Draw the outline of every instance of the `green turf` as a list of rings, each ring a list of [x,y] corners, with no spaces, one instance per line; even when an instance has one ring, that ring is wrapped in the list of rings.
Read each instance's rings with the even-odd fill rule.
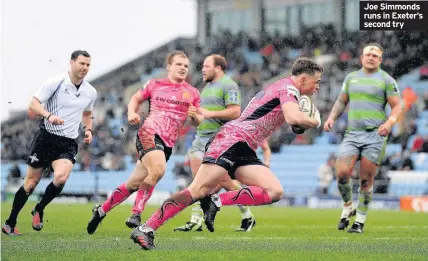
[[[120,206],[113,210],[103,222],[96,233],[91,236],[86,234],[86,225],[91,216],[92,205],[51,204],[45,212],[45,225],[43,230],[39,232],[33,231],[31,226],[30,204],[22,210],[18,227],[25,236],[19,237],[9,237],[2,235],[1,253],[3,260],[61,260],[183,260],[340,260],[428,260],[428,214],[382,211],[371,211],[364,234],[350,234],[335,230],[341,210],[318,210],[301,208],[253,207],[252,211],[256,215],[257,225],[251,233],[238,233],[233,231],[240,222],[239,209],[232,207],[224,207],[218,214],[215,233],[203,232],[172,232],[172,228],[185,222],[189,216],[190,209],[170,221],[156,233],[155,243],[157,247],[155,251],[143,251],[129,239],[131,230],[126,227],[124,222],[129,214],[130,206]],[[6,219],[10,209],[10,204],[2,204],[2,223]],[[156,209],[151,207],[145,210],[144,219]]]

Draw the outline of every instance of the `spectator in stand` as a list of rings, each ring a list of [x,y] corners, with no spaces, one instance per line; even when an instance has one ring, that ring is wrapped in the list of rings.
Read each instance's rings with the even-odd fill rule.
[[[335,166],[336,158],[334,154],[331,154],[327,160],[327,162],[320,166],[318,170],[318,176],[319,184],[318,193],[323,195],[327,195],[328,193],[328,189],[331,183],[335,178]]]
[[[21,184],[23,180],[21,178],[21,171],[19,167],[17,162],[15,162],[10,169],[9,172],[7,179],[7,187],[10,186],[18,186],[18,189]]]
[[[405,151],[403,154],[403,159],[401,165],[400,170],[407,171],[413,171],[414,169],[414,165],[412,160],[410,156],[411,156],[410,152],[409,151]]]
[[[422,146],[425,140],[424,139],[421,135],[417,135],[414,140],[412,145],[411,150],[413,152],[418,152],[422,150]]]
[[[428,90],[426,90],[424,94],[424,110],[428,110]]]
[[[428,153],[428,138],[425,138],[425,139],[421,147],[421,150],[417,152],[425,153]]]

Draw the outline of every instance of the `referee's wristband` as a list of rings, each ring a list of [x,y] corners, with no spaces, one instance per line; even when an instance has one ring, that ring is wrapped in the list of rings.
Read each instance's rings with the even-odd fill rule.
[[[52,117],[52,113],[50,113],[46,118],[48,121],[51,115]]]
[[[93,134],[93,133],[92,129],[85,129],[85,132],[88,131],[92,132],[90,133]]]

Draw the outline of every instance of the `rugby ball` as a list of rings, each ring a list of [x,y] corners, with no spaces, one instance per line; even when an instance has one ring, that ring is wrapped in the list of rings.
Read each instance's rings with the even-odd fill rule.
[[[300,111],[304,112],[305,113],[310,117],[313,117],[315,113],[316,108],[315,107],[313,101],[311,97],[306,95],[301,95],[298,101]]]
[[[311,97],[306,95],[301,95],[298,101],[299,108],[302,112],[306,113],[309,117],[313,117],[315,113],[316,108]],[[292,131],[297,134],[303,134],[306,130],[307,129],[297,126],[292,126]]]

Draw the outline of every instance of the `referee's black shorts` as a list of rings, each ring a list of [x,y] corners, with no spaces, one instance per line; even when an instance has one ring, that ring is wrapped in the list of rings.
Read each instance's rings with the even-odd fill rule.
[[[66,159],[70,160],[74,164],[76,161],[76,157],[78,150],[78,145],[75,139],[73,139],[52,134],[47,131],[43,129],[39,129],[39,130],[34,137],[31,144],[30,153],[27,159],[27,164],[34,168],[44,168],[49,167],[52,162],[59,159]]]

